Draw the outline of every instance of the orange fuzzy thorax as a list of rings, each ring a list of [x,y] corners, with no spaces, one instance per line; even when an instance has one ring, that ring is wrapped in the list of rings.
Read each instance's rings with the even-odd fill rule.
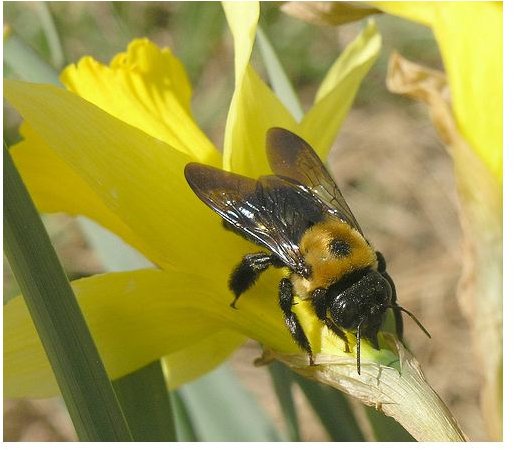
[[[328,219],[314,225],[306,231],[300,242],[300,250],[306,263],[311,269],[311,276],[307,279],[295,274],[290,275],[297,296],[304,299],[309,298],[313,290],[317,288],[327,288],[339,280],[342,276],[363,268],[370,267],[376,268],[377,261],[375,252],[361,234],[346,223],[336,219]],[[344,241],[348,246],[350,252],[346,255],[335,255],[329,244],[335,240]]]

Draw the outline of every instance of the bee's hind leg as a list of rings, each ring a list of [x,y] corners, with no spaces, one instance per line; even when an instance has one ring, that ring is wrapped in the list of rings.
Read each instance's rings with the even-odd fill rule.
[[[292,310],[294,299],[293,287],[291,282],[288,278],[284,278],[280,281],[279,290],[279,303],[284,315],[286,325],[290,332],[292,337],[299,347],[307,353],[309,357],[309,365],[314,365],[314,359],[310,344],[306,335],[296,315]]]
[[[229,283],[229,287],[236,297],[230,305],[232,308],[236,309],[236,303],[241,294],[250,288],[257,280],[260,274],[272,265],[276,267],[281,267],[283,264],[275,255],[262,252],[250,254],[245,255],[243,259],[239,265],[235,267],[230,277]]]

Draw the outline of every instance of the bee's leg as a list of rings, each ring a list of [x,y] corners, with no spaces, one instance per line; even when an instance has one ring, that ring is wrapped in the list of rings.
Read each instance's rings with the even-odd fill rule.
[[[382,274],[382,273],[386,272],[386,264],[385,259],[381,252],[380,251],[376,251],[377,262],[378,266],[377,268],[378,272]]]
[[[345,352],[349,354],[350,350],[348,339],[345,333],[334,323],[332,319],[327,316],[327,310],[328,308],[326,302],[326,289],[318,288],[313,291],[311,295],[316,314],[319,319],[325,323],[325,325],[341,339],[342,339],[345,344]]]
[[[345,345],[345,350],[343,350],[347,353],[351,352],[348,339],[344,331],[341,330],[331,319],[327,317],[324,321],[328,328],[333,332],[341,339],[342,339]]]
[[[381,252],[377,251],[376,254],[377,255],[378,269],[379,273],[386,279],[390,286],[392,291],[391,302],[392,305],[397,305],[397,296],[394,282],[386,270],[386,263],[384,258]],[[395,320],[396,332],[399,339],[403,341],[403,321],[401,311],[397,309],[393,309],[394,316]]]
[[[249,289],[254,284],[261,273],[272,265],[279,267],[284,264],[274,255],[261,252],[257,253],[245,255],[241,262],[233,271],[229,280],[229,288],[234,293],[235,297],[230,306],[236,309],[236,302],[242,293]]]
[[[361,343],[361,326],[363,322],[363,320],[358,324],[357,328],[356,339],[357,350],[356,355],[357,367],[357,371],[360,376],[361,370],[361,361],[360,357]]]
[[[290,332],[294,340],[309,356],[309,364],[314,366],[314,360],[310,344],[300,323],[295,313],[291,311],[293,304],[294,296],[292,283],[288,278],[284,278],[280,281],[279,290],[279,303],[284,315],[286,325]]]
[[[399,339],[403,341],[403,319],[401,314],[401,310],[394,308],[393,309],[394,316],[395,318],[396,332]],[[393,280],[387,272],[382,273],[382,275],[389,283],[391,287],[392,292],[391,303],[393,305],[397,305],[397,296],[395,286]]]

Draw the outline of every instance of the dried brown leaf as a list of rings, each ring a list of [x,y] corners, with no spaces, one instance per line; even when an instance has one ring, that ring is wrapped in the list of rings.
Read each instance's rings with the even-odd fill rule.
[[[502,198],[501,189],[493,175],[461,135],[449,102],[449,93],[444,74],[413,63],[394,53],[390,59],[387,81],[388,88],[393,92],[409,96],[427,104],[431,118],[454,161],[457,184],[460,200],[459,214],[464,236],[462,246],[463,268],[458,295],[459,304],[470,325],[474,347],[480,361],[484,378],[482,393],[482,412],[490,435],[501,440],[502,410]]]

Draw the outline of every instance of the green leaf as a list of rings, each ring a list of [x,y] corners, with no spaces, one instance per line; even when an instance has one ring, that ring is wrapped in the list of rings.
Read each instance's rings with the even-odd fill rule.
[[[23,294],[28,308],[55,375],[79,439],[85,441],[131,441],[132,437],[113,389],[69,283],[60,264],[39,216],[6,148],[4,148],[4,246],[6,255]]]
[[[179,390],[170,392],[170,400],[174,414],[177,440],[181,442],[197,442],[198,438],[196,434],[192,420],[183,399],[183,395]]]
[[[273,90],[284,105],[286,106],[297,122],[300,122],[303,116],[303,111],[298,98],[286,73],[264,31],[258,26],[256,37],[259,47],[270,81]]]
[[[397,422],[397,421],[372,407],[365,407],[365,410],[376,440],[380,442],[412,442],[416,440]]]
[[[146,366],[119,379],[114,381],[113,385],[132,433],[134,440],[142,442],[176,441],[175,424],[164,377],[160,361],[154,361]]]
[[[229,442],[240,441],[281,441],[281,437],[266,414],[247,390],[242,386],[227,366],[222,366],[214,371],[194,382],[184,386],[181,390],[181,394],[192,421],[199,440],[204,441],[225,441]]]
[[[365,441],[364,437],[356,420],[353,411],[346,398],[340,393],[334,389],[314,381],[309,380],[295,373],[294,376],[296,381],[302,390],[327,431],[332,440],[338,442],[350,442]]]
[[[294,399],[292,393],[292,389],[294,378],[291,370],[281,363],[273,362],[268,367],[272,380],[275,391],[281,407],[283,416],[285,420],[288,432],[289,441],[301,441],[300,432]]]
[[[34,49],[24,42],[21,38],[14,34],[10,34],[4,41],[4,62],[7,67],[13,71],[16,76],[23,80],[38,83],[47,83],[59,86],[60,84],[57,71],[39,56]]]
[[[173,29],[174,43],[178,55],[187,68],[187,71],[194,83],[199,77],[208,58],[216,51],[223,36],[226,24],[223,15],[222,9],[218,3],[214,2],[203,2],[199,8],[197,3],[182,2],[178,2],[174,7],[174,13],[171,18],[171,28]]]
[[[55,25],[50,9],[49,2],[43,1],[34,2],[34,7],[41,27],[47,42],[53,65],[59,69],[63,67],[65,61],[62,47],[58,32]]]

